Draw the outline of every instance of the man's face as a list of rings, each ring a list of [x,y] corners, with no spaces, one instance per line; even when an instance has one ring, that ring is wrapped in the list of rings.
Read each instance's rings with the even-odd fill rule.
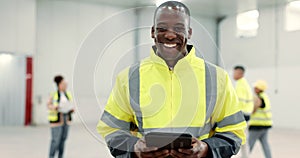
[[[254,86],[254,90],[256,94],[258,94],[262,91],[261,90],[255,87]]]
[[[237,70],[234,70],[233,75],[234,80],[237,80],[243,77],[243,71],[239,69],[235,69]]]
[[[157,12],[154,26],[152,28],[152,37],[154,40],[157,50],[158,55],[164,59],[165,60],[173,61],[177,60],[181,58],[187,53],[186,50],[187,39],[190,39],[192,31],[189,27],[189,18],[187,14],[175,8],[166,7],[164,8],[160,8]]]

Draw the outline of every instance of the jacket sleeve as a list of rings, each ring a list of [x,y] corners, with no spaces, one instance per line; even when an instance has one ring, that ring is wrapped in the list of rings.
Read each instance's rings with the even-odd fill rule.
[[[246,88],[241,84],[243,83],[237,83],[236,88],[235,86],[235,91],[237,96],[239,100],[239,103],[238,103],[240,107],[241,107],[245,106],[247,99],[246,95],[245,97],[246,92]]]
[[[241,144],[245,144],[245,135],[244,131],[246,127],[246,123],[243,115],[238,105],[238,99],[230,80],[228,74],[227,76],[227,72],[224,76],[224,82],[218,80],[218,91],[217,95],[219,95],[217,98],[217,103],[215,107],[214,114],[213,112],[212,117],[215,121],[214,122],[213,133],[211,137],[207,139],[202,140],[207,143],[209,147],[208,158],[229,158],[233,155],[237,154],[240,148]]]
[[[139,138],[132,135],[130,131],[130,126],[134,123],[134,118],[129,104],[127,92],[126,88],[126,84],[122,78],[118,77],[116,81],[115,87],[113,89],[111,93],[104,111],[99,122],[97,126],[97,130],[99,134],[100,134],[104,137],[112,155],[118,158],[130,158],[132,153],[134,149],[135,144]]]

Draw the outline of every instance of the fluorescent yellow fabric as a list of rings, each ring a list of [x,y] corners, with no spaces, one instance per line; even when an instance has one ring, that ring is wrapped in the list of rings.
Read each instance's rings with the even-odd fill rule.
[[[238,98],[233,87],[230,79],[228,75],[223,69],[219,68],[218,69],[218,74],[217,98],[216,106],[213,114],[212,115],[213,122],[218,122],[222,121],[222,119],[226,118],[232,115],[241,110],[238,104]],[[244,131],[245,130],[247,125],[245,121],[239,123],[226,126],[222,128],[217,127],[213,133],[220,132],[218,133],[227,132],[231,132],[238,136],[238,138],[242,139],[242,144],[245,144],[246,140],[246,137]]]
[[[235,88],[237,96],[238,96],[239,100],[239,105],[244,114],[249,115],[253,112],[254,107],[252,91],[248,82],[245,78],[240,78],[242,79],[237,80]]]
[[[196,57],[194,47],[188,55],[179,61],[171,72],[163,59],[156,55],[152,49],[151,56],[141,61],[139,70],[140,78],[140,109],[142,114],[143,130],[170,128],[203,128],[206,123],[206,97],[205,64],[204,60]],[[139,126],[136,111],[132,109],[130,104],[129,85],[129,67],[118,75],[115,86],[108,100],[105,110],[116,119],[122,121],[124,125],[131,122]],[[217,94],[211,97],[217,96],[215,109],[211,118],[208,122],[212,124],[220,122],[225,118],[235,114],[240,111],[237,98],[233,87],[227,73],[222,69],[216,66],[217,78]],[[224,127],[216,128],[214,132],[232,132],[239,138],[245,141],[244,129],[246,126],[245,120],[236,124],[229,125]],[[97,127],[98,132],[104,137],[121,129],[115,128],[100,120]],[[207,133],[203,133],[203,135],[198,135],[198,139],[205,139],[212,136]]]
[[[48,120],[51,121],[57,121],[58,119],[58,111],[56,110],[48,110]],[[58,93],[57,91],[51,94],[52,98],[52,103],[55,107],[59,105],[58,98]],[[70,92],[68,92],[66,93],[68,98],[71,102],[72,99],[72,96]]]
[[[258,108],[255,113],[252,114],[250,119],[249,124],[251,126],[272,126],[273,123],[272,118],[271,107],[269,97],[263,92],[259,94],[259,97],[263,99],[265,103],[265,107],[263,108]]]

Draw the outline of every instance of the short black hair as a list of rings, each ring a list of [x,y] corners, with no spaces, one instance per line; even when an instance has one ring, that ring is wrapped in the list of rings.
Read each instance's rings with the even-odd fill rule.
[[[57,88],[63,79],[64,79],[63,76],[59,75],[58,75],[54,77],[54,82],[55,82],[57,86]]]
[[[243,67],[244,66],[238,65],[234,67],[234,70],[238,70],[238,69],[243,71],[244,72],[245,72],[245,68]]]
[[[161,4],[161,5],[157,7],[154,13],[154,23],[155,25],[156,16],[159,9],[165,7],[171,7],[175,9],[182,8],[183,8],[183,12],[187,15],[188,15],[189,19],[189,25],[190,23],[190,11],[186,5],[180,2],[176,1],[168,1]]]

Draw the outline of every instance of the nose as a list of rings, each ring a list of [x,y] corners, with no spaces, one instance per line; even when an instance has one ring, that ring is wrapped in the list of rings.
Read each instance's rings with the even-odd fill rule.
[[[165,34],[165,38],[171,40],[176,38],[176,33],[174,31],[168,30]]]

